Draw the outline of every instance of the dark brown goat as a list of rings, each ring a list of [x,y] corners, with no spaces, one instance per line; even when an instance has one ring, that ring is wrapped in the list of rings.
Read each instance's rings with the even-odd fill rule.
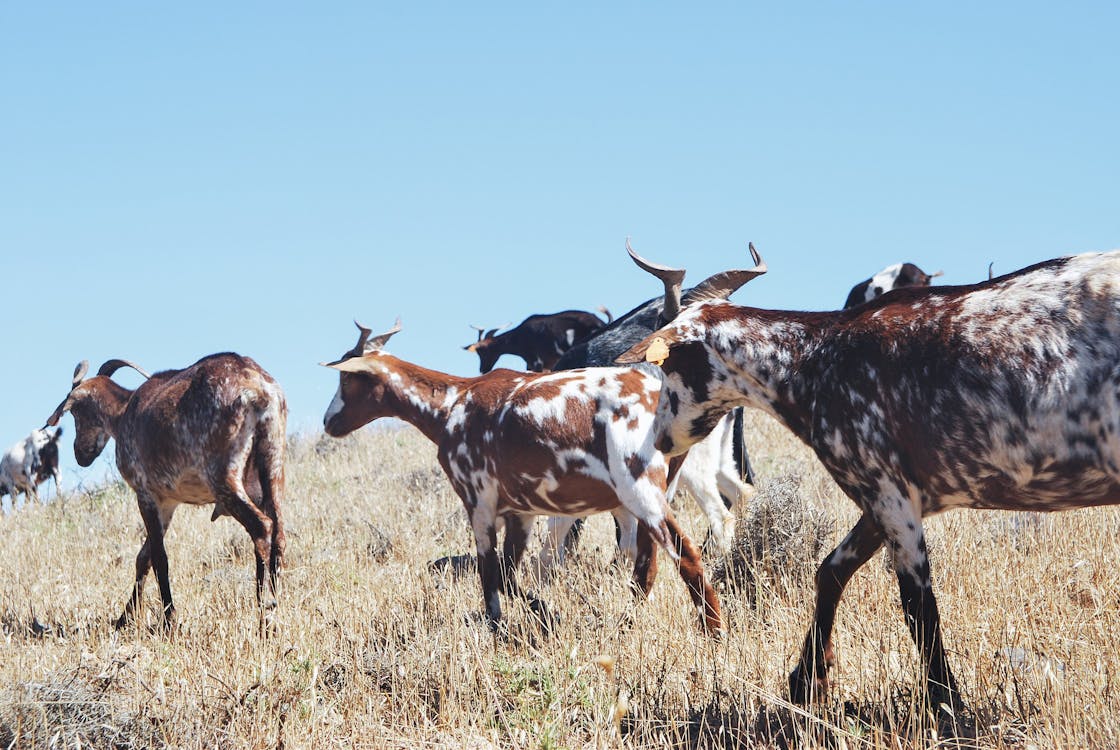
[[[974,285],[901,289],[850,310],[827,313],[784,312],[738,307],[713,297],[683,311],[675,321],[631,349],[620,361],[662,360],[665,377],[658,413],[657,446],[672,456],[707,434],[709,425],[736,405],[756,406],[780,420],[813,449],[838,484],[863,511],[861,519],[818,569],[815,616],[789,684],[793,699],[806,702],[814,688],[824,686],[833,654],[831,636],[837,604],[848,580],[885,542],[891,548],[906,620],[926,666],[926,694],[932,705],[960,706],[959,691],[945,655],[922,522],[923,517],[958,507],[1042,511],[1120,504],[1120,251],[1056,259]],[[766,270],[756,254],[756,269],[728,272],[730,289]]]
[[[479,354],[480,362],[480,372],[484,374],[493,369],[499,357],[504,354],[516,355],[524,359],[528,370],[538,372],[551,370],[563,354],[577,342],[607,325],[597,316],[589,312],[578,310],[567,310],[558,313],[531,315],[513,329],[500,333],[498,328],[485,331],[478,329],[478,340],[463,349]],[[613,319],[605,308],[599,308],[608,318],[608,322]]]
[[[108,360],[93,378],[82,380],[89,365],[84,360],[75,370],[71,391],[46,423],[54,426],[67,410],[73,414],[76,428],[75,457],[80,466],[89,466],[111,438],[116,439],[116,462],[122,477],[136,493],[147,536],[137,556],[135,586],[116,627],[128,624],[140,602],[148,568],[154,568],[160,590],[165,623],[169,628],[175,618],[163,537],[179,504],[215,504],[212,520],[223,514],[231,515],[245,527],[255,543],[257,600],[263,612],[276,606],[276,588],[286,542],[280,510],[284,493],[285,434],[287,409],[282,390],[273,378],[250,358],[230,353],[207,356],[188,368],[155,373],[133,392],[109,378],[123,365],[145,372],[125,360]]]

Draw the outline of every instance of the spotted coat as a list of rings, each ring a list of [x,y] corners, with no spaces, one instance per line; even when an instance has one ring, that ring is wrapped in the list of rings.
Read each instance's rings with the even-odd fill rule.
[[[743,506],[754,494],[754,477],[744,439],[742,409],[735,409],[728,417],[716,424],[705,439],[691,449],[670,485],[669,494],[671,499],[679,486],[687,489],[709,522],[709,544],[719,554],[729,550],[735,535],[735,508]],[[555,371],[612,365],[617,357],[675,316],[682,294],[685,299],[704,285],[681,291],[685,271],[660,267],[661,274],[650,270],[649,263],[635,254],[627,243],[628,251],[639,266],[659,277],[666,284],[665,294],[647,300],[571,347],[554,365]],[[540,571],[547,577],[563,562],[568,550],[576,546],[581,528],[576,518],[553,517],[548,522],[548,540],[541,550]],[[616,513],[619,548],[624,557],[633,557],[636,524],[623,513]]]
[[[61,482],[59,444],[63,431],[60,427],[55,432],[39,450],[38,460],[34,468],[36,485],[42,484],[50,479],[54,479],[56,495],[62,491]]]
[[[116,626],[128,624],[140,602],[147,571],[154,567],[162,599],[165,624],[171,625],[174,614],[163,539],[179,504],[215,505],[212,518],[230,514],[246,528],[254,543],[258,600],[264,610],[273,609],[285,545],[281,508],[283,495],[287,407],[283,392],[277,382],[253,360],[230,352],[206,357],[187,368],[156,373],[132,391],[109,379],[121,360],[107,362],[95,377],[81,380],[84,369],[80,364],[71,392],[48,422],[54,425],[66,410],[72,412],[76,425],[75,458],[80,465],[89,466],[112,437],[116,442],[116,463],[122,477],[135,492],[147,536],[137,558],[134,590]]]
[[[655,541],[676,561],[695,604],[702,610],[704,627],[714,631],[721,627],[718,600],[705,578],[698,552],[677,525],[666,503],[667,465],[664,456],[653,448],[651,429],[661,386],[657,375],[634,368],[609,368],[534,375],[499,369],[477,378],[459,378],[423,368],[372,347],[362,351],[360,346],[331,366],[341,371],[339,389],[324,417],[325,432],[338,438],[379,417],[398,417],[412,424],[437,445],[438,460],[465,507],[474,533],[488,621],[495,628],[500,620],[499,590],[525,598],[546,626],[552,620],[544,603],[518,586],[514,572],[522,554],[535,515],[586,515],[623,507],[640,521],[635,579],[641,592],[648,592],[656,569]],[[501,561],[496,552],[496,530],[504,524],[506,535]]]
[[[779,312],[735,306],[723,301],[706,302],[682,312],[675,322],[629,351],[621,360],[638,360],[657,335],[668,343],[663,394],[658,408],[657,445],[671,456],[706,434],[706,426],[736,404],[754,406],[774,415],[813,449],[838,484],[860,507],[864,516],[819,568],[816,615],[790,686],[794,699],[807,700],[811,688],[824,682],[832,656],[831,631],[837,600],[850,577],[885,541],[892,550],[907,620],[927,666],[927,693],[932,701],[956,704],[960,695],[945,659],[921,518],[956,507],[1046,511],[1120,503],[1120,251],[1051,260],[977,285],[904,289],[851,310],[828,313]]]

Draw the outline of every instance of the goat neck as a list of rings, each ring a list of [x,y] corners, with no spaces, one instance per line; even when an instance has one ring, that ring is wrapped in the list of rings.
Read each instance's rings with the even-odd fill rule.
[[[811,437],[813,390],[818,364],[813,353],[834,334],[837,314],[822,312],[781,312],[736,306],[726,302],[708,302],[686,309],[673,325],[653,334],[617,360],[623,363],[641,361],[650,341],[660,335],[673,352],[661,365],[671,386],[659,406],[663,424],[672,424],[673,431],[662,436],[659,448],[670,455],[677,455],[706,436],[728,410],[741,405],[757,408],[782,421],[806,443]]]
[[[383,352],[378,352],[364,356],[366,368],[364,374],[374,381],[366,394],[365,403],[361,406],[363,423],[380,417],[389,416],[399,418],[415,426],[432,441],[438,443],[443,433],[453,400],[467,379],[424,368]]]

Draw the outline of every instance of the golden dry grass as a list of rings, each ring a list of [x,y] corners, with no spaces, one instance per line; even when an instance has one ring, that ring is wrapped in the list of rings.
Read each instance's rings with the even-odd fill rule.
[[[210,524],[209,509],[180,508],[167,543],[180,626],[170,638],[153,628],[158,595],[152,578],[138,627],[118,634],[109,626],[125,602],[142,533],[133,496],[119,483],[0,518],[0,746],[35,747],[558,747],[919,747],[939,743],[915,708],[916,652],[902,621],[895,582],[881,555],[856,576],[841,603],[836,635],[839,664],[827,701],[804,714],[781,699],[811,613],[814,566],[857,517],[808,450],[775,423],[758,414],[747,417],[754,462],[763,487],[752,509],[744,509],[736,552],[750,559],[710,561],[727,572],[721,594],[731,633],[718,644],[703,637],[682,584],[665,560],[651,601],[634,606],[624,571],[611,566],[612,533],[608,519],[595,519],[576,559],[541,593],[562,620],[555,635],[544,639],[521,603],[503,600],[510,634],[496,642],[480,619],[481,597],[476,575],[429,570],[431,560],[473,549],[464,513],[434,460],[434,448],[412,429],[365,432],[342,441],[293,439],[285,506],[290,545],[275,636],[258,637],[248,537],[229,517]],[[975,717],[975,745],[985,747],[1116,747],[1120,740],[1117,565],[1120,512],[1108,508],[1046,517],[961,511],[927,523],[935,577],[951,660]],[[688,501],[678,511],[696,539],[703,538],[702,520]]]

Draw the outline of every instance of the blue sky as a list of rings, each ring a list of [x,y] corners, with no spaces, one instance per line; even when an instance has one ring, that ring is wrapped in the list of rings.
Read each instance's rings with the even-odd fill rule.
[[[404,319],[391,351],[428,366],[463,374],[476,372],[468,323],[492,327],[534,313],[606,305],[618,314],[656,293],[656,285],[623,254],[625,236],[650,259],[686,267],[691,280],[747,262],[746,242],[753,239],[772,271],[735,295],[740,304],[823,310],[841,305],[850,286],[890,263],[908,259],[956,284],[982,279],[991,260],[999,273],[1056,255],[1120,246],[1120,81],[1119,10],[1115,4],[763,4],[195,3],[0,4],[0,228],[8,365],[0,370],[0,444],[7,446],[41,423],[65,395],[76,361],[127,357],[152,370],[185,366],[204,354],[231,349],[254,357],[286,387],[293,430],[315,430],[337,378],[315,364],[353,345],[355,316],[378,330]],[[105,470],[76,471],[68,437],[64,451],[69,484]]]

